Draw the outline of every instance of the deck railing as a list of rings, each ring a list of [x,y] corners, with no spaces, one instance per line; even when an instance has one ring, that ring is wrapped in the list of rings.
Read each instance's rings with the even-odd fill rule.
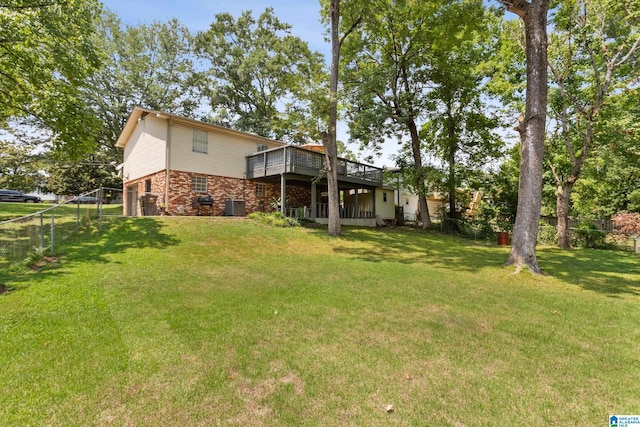
[[[251,179],[276,175],[287,173],[318,177],[322,178],[325,174],[324,161],[325,154],[290,146],[263,151],[247,157],[247,177]],[[382,169],[377,167],[343,159],[338,159],[338,165],[337,170],[338,180],[358,184],[358,183],[376,186],[382,186]]]

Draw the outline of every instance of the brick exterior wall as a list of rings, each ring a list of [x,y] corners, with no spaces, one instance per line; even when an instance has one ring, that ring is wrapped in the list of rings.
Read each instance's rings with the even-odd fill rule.
[[[227,199],[244,200],[247,214],[257,211],[272,211],[271,201],[280,197],[280,184],[209,175],[198,174],[181,171],[170,171],[170,189],[165,212],[170,215],[177,215],[181,212],[185,215],[196,215],[201,214],[224,215]],[[146,180],[151,179],[151,193],[157,196],[158,209],[166,201],[164,196],[166,181],[165,170],[124,184],[125,190],[136,184],[139,198],[145,194]],[[291,208],[306,206],[311,207],[311,184],[287,183],[286,192],[287,206]],[[199,195],[211,195],[214,203],[212,209],[206,208],[198,209],[193,203]],[[207,192],[192,191],[192,180],[193,176],[206,177],[207,181]],[[256,196],[256,184],[264,185],[266,191],[264,196]],[[124,204],[125,210],[131,196],[129,192],[125,191]],[[137,215],[142,215],[141,203],[136,201]]]
[[[143,214],[140,201],[140,197],[146,194],[146,184],[147,180],[151,180],[151,188],[149,194],[157,196],[156,203],[158,210],[164,202],[164,198],[166,174],[164,170],[157,173],[140,178],[136,180],[127,182],[124,185],[123,198],[123,207],[125,214],[129,213],[126,210],[132,196],[131,187],[135,186],[137,190],[138,199],[135,204],[136,208],[136,216],[140,216]]]

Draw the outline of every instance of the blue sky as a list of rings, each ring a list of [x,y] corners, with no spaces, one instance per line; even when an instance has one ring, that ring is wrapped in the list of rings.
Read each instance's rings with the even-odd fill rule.
[[[329,45],[324,39],[324,28],[320,21],[320,5],[318,0],[273,0],[269,1],[251,0],[222,1],[218,0],[114,0],[103,0],[104,6],[117,14],[124,23],[134,25],[141,23],[149,23],[154,21],[165,21],[171,18],[176,18],[193,32],[207,29],[217,13],[229,12],[237,18],[244,10],[251,10],[254,16],[260,15],[267,7],[273,7],[276,17],[292,26],[292,33],[308,43],[311,49],[322,52],[326,55],[331,51]]]
[[[258,16],[268,7],[272,7],[276,16],[282,21],[292,26],[291,32],[309,44],[310,49],[324,53],[326,61],[330,61],[330,45],[325,39],[325,29],[320,20],[320,4],[318,0],[273,0],[269,1],[251,0],[222,1],[217,0],[103,0],[104,6],[118,15],[125,24],[134,25],[156,21],[165,21],[175,17],[193,32],[206,30],[213,21],[216,14],[226,12],[231,13],[234,17],[238,17],[242,11],[251,10],[254,16]],[[395,153],[399,145],[393,141],[389,141],[384,148],[383,156],[373,161],[376,166],[393,166],[393,161],[388,157]],[[348,138],[347,127],[345,123],[338,123],[338,138],[347,144]],[[361,158],[371,153],[358,154],[358,148],[355,144],[348,147]]]

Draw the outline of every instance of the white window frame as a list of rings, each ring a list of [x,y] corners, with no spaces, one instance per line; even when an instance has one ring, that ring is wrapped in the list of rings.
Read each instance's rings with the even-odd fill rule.
[[[204,154],[208,154],[208,132],[203,130],[194,128],[192,136],[192,152]]]
[[[203,193],[207,193],[207,188],[208,184],[207,181],[208,181],[206,176],[192,176],[192,191],[195,192]]]
[[[267,185],[263,183],[256,183],[255,186],[255,193],[256,197],[263,198],[267,197]]]

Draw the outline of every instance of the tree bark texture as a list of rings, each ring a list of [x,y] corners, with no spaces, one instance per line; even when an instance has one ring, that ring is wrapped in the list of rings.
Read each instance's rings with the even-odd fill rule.
[[[542,274],[536,258],[535,249],[538,232],[541,207],[543,153],[544,149],[547,102],[547,26],[548,0],[532,0],[531,2],[523,1],[504,2],[511,11],[518,14],[525,22],[527,75],[525,115],[521,124],[522,146],[517,214],[513,232],[511,249],[506,265],[515,265],[518,271],[525,265],[534,273]]]
[[[337,109],[338,70],[340,54],[339,24],[340,14],[339,8],[340,4],[340,0],[331,0],[330,6],[331,22],[332,58],[331,66],[330,87],[329,127],[327,135],[323,142],[325,150],[325,163],[327,175],[328,191],[328,234],[331,236],[339,236],[341,233],[339,195],[339,191],[337,175],[337,144],[336,139]]]
[[[427,190],[425,182],[426,178],[425,177],[422,160],[420,139],[416,124],[413,119],[407,119],[407,125],[409,129],[411,138],[411,144],[414,161],[414,166],[417,173],[416,176],[416,183],[415,183],[418,195],[418,207],[423,230],[432,226],[426,197]]]
[[[566,249],[571,247],[568,225],[568,216],[571,194],[573,186],[572,182],[565,182],[557,187],[556,192],[556,206],[557,224],[556,228],[557,232],[557,245],[561,248]]]
[[[447,131],[448,151],[448,162],[449,172],[448,176],[449,206],[449,217],[452,219],[457,219],[456,204],[456,170],[455,172],[456,164],[456,153],[457,149],[456,132],[451,102],[447,102],[447,119],[448,127]],[[457,230],[457,224],[452,221],[452,227]]]

